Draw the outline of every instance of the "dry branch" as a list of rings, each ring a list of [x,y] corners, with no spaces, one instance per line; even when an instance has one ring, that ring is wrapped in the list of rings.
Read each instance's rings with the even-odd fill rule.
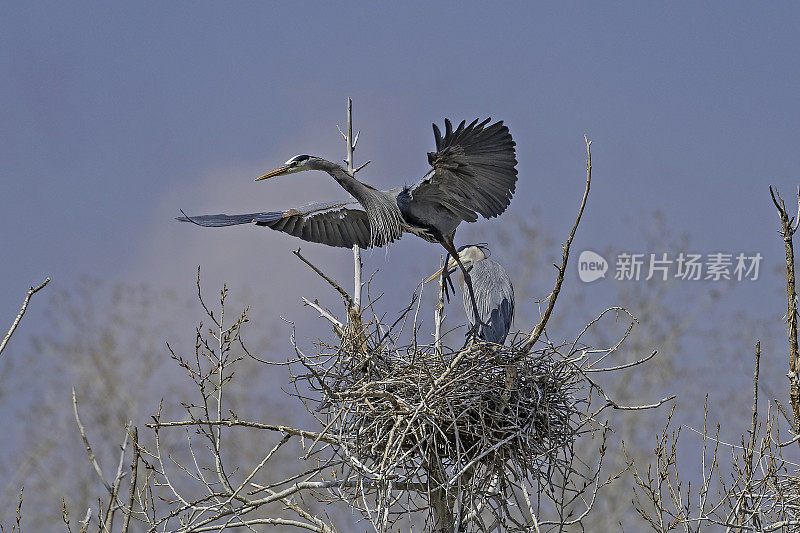
[[[797,331],[798,323],[797,298],[795,287],[795,279],[793,243],[793,236],[798,227],[796,222],[800,222],[800,216],[793,217],[789,216],[784,202],[779,193],[770,186],[769,190],[774,204],[778,212],[781,223],[781,234],[785,243],[787,291],[787,320],[789,347],[789,371],[787,375],[790,382],[790,401],[794,417],[794,432],[797,433],[800,429],[800,350],[798,346],[798,335]],[[798,215],[800,215],[800,187],[797,194]]]
[[[591,183],[591,143],[585,135],[584,137],[585,141],[587,158],[586,165],[587,172],[585,189],[576,219],[567,240],[562,246],[562,262],[558,268],[558,274],[554,288],[550,295],[548,305],[540,321],[532,331],[526,343],[525,343],[523,352],[527,351],[533,348],[543,332],[546,325],[553,310],[563,282],[569,256],[570,247],[581,219],[586,204]]]
[[[336,281],[329,277],[300,253],[300,247],[292,253],[299,258],[304,263],[322,278],[338,292],[348,307],[353,307],[353,299]]]
[[[355,139],[353,135],[352,104],[352,99],[348,97],[347,106],[347,134],[343,136],[347,146],[346,157],[347,171],[352,177],[357,172],[364,168],[370,161],[368,161],[359,167],[354,169],[354,153],[360,132],[356,132]],[[362,264],[361,260],[360,249],[358,245],[353,245],[354,271],[354,283],[353,300],[351,303],[351,312],[355,314],[360,314],[361,310],[361,293],[362,289],[361,278]]]
[[[122,530],[122,533],[128,533],[130,525],[130,521],[132,516],[136,494],[136,490],[138,469],[138,465],[140,461],[140,455],[138,437],[138,429],[134,426],[131,431],[133,446],[133,456],[130,468],[131,472],[128,504],[124,511],[125,515],[125,519]]]
[[[78,413],[78,403],[76,393],[73,387],[72,392],[73,413],[76,423],[80,432],[83,443],[88,456],[89,461],[92,465],[94,469],[107,491],[111,492],[112,488],[105,479],[99,464],[96,459],[82,423]]]
[[[50,278],[48,276],[41,284],[35,287],[31,286],[24,300],[20,310],[7,333],[0,344],[0,354],[2,353],[10,339],[25,313],[30,300],[33,295],[45,287],[50,282]]]

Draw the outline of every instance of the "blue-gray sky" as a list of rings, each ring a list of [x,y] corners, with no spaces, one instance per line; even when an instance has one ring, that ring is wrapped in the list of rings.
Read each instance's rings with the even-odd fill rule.
[[[345,98],[354,98],[356,126],[363,131],[357,159],[374,161],[360,176],[381,188],[413,181],[426,170],[425,152],[432,148],[431,121],[489,116],[507,121],[517,142],[520,176],[518,190],[509,212],[523,214],[534,206],[551,227],[566,235],[583,185],[583,133],[593,139],[595,178],[592,198],[575,247],[633,249],[641,245],[637,222],[658,209],[674,232],[688,232],[699,251],[762,251],[767,266],[780,264],[782,253],[766,185],[773,182],[789,197],[800,178],[796,169],[799,65],[797,53],[800,9],[795,4],[601,3],[359,3],[56,3],[21,2],[4,6],[0,24],[0,239],[0,323],[12,320],[27,286],[50,274],[56,285],[68,287],[84,275],[178,287],[189,294],[196,265],[203,264],[213,288],[225,280],[236,286],[273,286],[264,292],[278,305],[297,300],[297,287],[307,287],[310,279],[288,252],[302,243],[281,234],[249,227],[207,231],[172,221],[180,207],[192,212],[241,212],[285,207],[344,194],[326,175],[300,174],[258,185],[251,178],[296,153],[315,153],[333,159],[341,156],[342,144],[334,126],[343,123]],[[386,273],[415,270],[421,263],[438,261],[438,251],[408,237],[392,249],[391,264],[379,252],[368,259]],[[338,261],[346,274],[348,253],[304,244],[321,261]],[[780,294],[770,286],[770,301],[779,316]],[[30,334],[36,323],[24,323],[21,336]],[[46,306],[45,293],[35,305]]]

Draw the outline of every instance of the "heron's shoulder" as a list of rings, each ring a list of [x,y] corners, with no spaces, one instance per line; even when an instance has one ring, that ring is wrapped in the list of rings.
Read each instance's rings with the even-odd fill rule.
[[[491,259],[487,258],[477,262],[473,266],[473,270],[471,273],[473,277],[486,280],[490,280],[491,285],[494,289],[498,289],[506,293],[513,294],[513,286],[511,280],[503,266],[499,263]]]
[[[383,192],[388,195],[396,198],[402,195],[409,195],[410,188],[407,184],[403,186],[400,186],[385,190]]]
[[[479,261],[475,264],[475,268],[487,271],[498,272],[503,273],[501,274],[506,275],[506,270],[501,264],[494,260],[490,258],[486,258]]]

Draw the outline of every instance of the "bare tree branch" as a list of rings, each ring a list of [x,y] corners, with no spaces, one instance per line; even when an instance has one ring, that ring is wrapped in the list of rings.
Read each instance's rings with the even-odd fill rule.
[[[300,253],[300,247],[298,249],[292,252],[296,256],[333,287],[342,297],[348,307],[352,307],[354,302],[350,295],[334,280],[325,274],[308,260]]]
[[[128,533],[136,494],[137,477],[138,469],[138,464],[140,460],[140,456],[138,438],[138,429],[134,426],[131,431],[133,446],[133,456],[130,468],[130,488],[127,508],[124,510],[125,514],[125,520],[123,526],[122,533]]]
[[[337,319],[328,311],[321,307],[318,301],[311,301],[304,297],[302,297],[304,304],[313,308],[318,311],[321,317],[327,319],[334,326],[334,330],[340,337],[344,334],[345,328],[344,324]]]
[[[587,171],[586,184],[584,193],[576,219],[566,242],[562,247],[562,260],[561,265],[558,269],[558,274],[554,288],[550,295],[547,308],[539,323],[531,332],[529,338],[524,347],[526,351],[531,349],[539,339],[542,334],[552,312],[561,289],[563,282],[568,260],[570,247],[581,219],[587,200],[591,183],[591,143],[586,136],[584,136],[586,148],[587,160],[586,167]]]
[[[97,461],[93,452],[87,436],[86,435],[84,427],[80,420],[78,412],[78,403],[74,387],[72,390],[72,398],[74,417],[78,426],[89,460],[101,481],[110,494],[112,491],[112,486],[108,484],[103,475],[100,466]]]
[[[108,505],[103,519],[104,529],[110,533],[113,529],[113,520],[115,512],[119,504],[117,497],[118,497],[120,484],[125,474],[123,471],[124,460],[128,442],[130,422],[127,423],[125,429],[124,441],[121,447],[121,451],[117,470],[111,488]]]
[[[356,147],[360,131],[353,138],[352,99],[348,96],[347,105],[347,135],[343,134],[346,144],[346,156],[347,172],[354,177],[356,173],[365,167],[371,161],[368,161],[356,169],[354,163],[354,151]],[[359,245],[354,244],[352,249],[354,261],[354,284],[353,299],[350,304],[352,313],[356,315],[360,314],[361,308],[361,297],[362,287],[361,278],[362,264]]]
[[[789,371],[787,375],[790,383],[790,401],[794,417],[793,430],[797,433],[800,428],[800,348],[798,348],[798,321],[797,298],[795,287],[795,278],[793,244],[793,236],[797,228],[794,224],[795,217],[790,218],[784,202],[779,193],[770,186],[769,190],[774,204],[778,212],[781,223],[781,234],[785,243],[787,291],[787,320],[789,347]],[[798,213],[800,213],[800,189],[798,189]]]
[[[27,307],[32,296],[46,286],[50,282],[50,278],[48,276],[41,284],[35,287],[31,286],[24,300],[21,308],[9,330],[0,344],[0,354],[2,353],[26,311]]]

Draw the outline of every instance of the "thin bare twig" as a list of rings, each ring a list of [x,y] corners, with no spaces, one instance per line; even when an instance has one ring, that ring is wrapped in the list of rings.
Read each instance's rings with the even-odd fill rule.
[[[2,353],[26,311],[27,307],[32,296],[46,286],[50,282],[50,278],[48,276],[41,284],[35,287],[31,286],[25,298],[21,308],[9,330],[0,344],[0,354]]]
[[[78,403],[75,390],[76,389],[72,388],[72,399],[74,416],[80,432],[90,462],[94,468],[98,476],[106,489],[110,494],[112,491],[112,486],[105,480],[100,467],[94,455],[83,425],[80,420],[78,412]]]
[[[636,405],[618,405],[615,401],[609,400],[608,405],[617,410],[636,410],[634,411],[643,410],[654,409],[659,407],[665,403],[672,400],[676,398],[676,395],[671,395],[664,398],[655,403],[650,404]]]
[[[103,520],[104,527],[109,532],[113,531],[113,523],[114,517],[118,504],[118,497],[120,484],[125,474],[123,471],[124,459],[129,437],[129,431],[130,421],[125,427],[125,434],[123,443],[121,447],[121,451],[117,470],[113,481],[108,504]]]
[[[138,439],[138,429],[134,426],[131,433],[133,445],[133,456],[130,468],[131,471],[129,496],[127,508],[125,510],[125,520],[123,526],[122,533],[127,533],[129,529],[131,517],[133,513],[133,508],[136,492],[138,465],[140,459],[140,455]]]
[[[345,326],[328,311],[322,307],[317,300],[311,301],[304,297],[302,297],[304,304],[313,308],[318,311],[321,317],[327,319],[334,326],[334,330],[338,336],[342,336],[345,330]]]
[[[83,520],[79,522],[80,526],[80,533],[84,533],[87,531],[91,518],[92,512],[92,508],[88,506],[85,516]]]
[[[189,420],[187,421],[159,422],[146,424],[146,427],[154,429],[170,427],[204,426],[247,427],[257,429],[278,432],[313,439],[319,438],[325,443],[332,439],[326,439],[324,435],[320,438],[320,433],[297,429],[289,426],[266,424],[259,423],[240,420],[221,420],[217,421],[211,420]]]
[[[330,278],[303,256],[300,252],[300,248],[296,249],[298,250],[291,252],[295,255],[334,288],[341,296],[350,309],[354,303],[350,295],[334,280]]]
[[[24,485],[20,490],[18,498],[18,503],[16,507],[16,530],[12,526],[12,533],[22,533],[22,522],[23,524],[22,513],[23,499]]]
[[[440,268],[442,268],[442,274],[439,278],[438,283],[438,300],[434,312],[434,325],[435,329],[434,336],[434,342],[437,353],[440,357],[442,352],[441,331],[441,327],[443,318],[444,302],[444,282],[445,276],[444,267],[445,267],[443,254],[440,257]]]

